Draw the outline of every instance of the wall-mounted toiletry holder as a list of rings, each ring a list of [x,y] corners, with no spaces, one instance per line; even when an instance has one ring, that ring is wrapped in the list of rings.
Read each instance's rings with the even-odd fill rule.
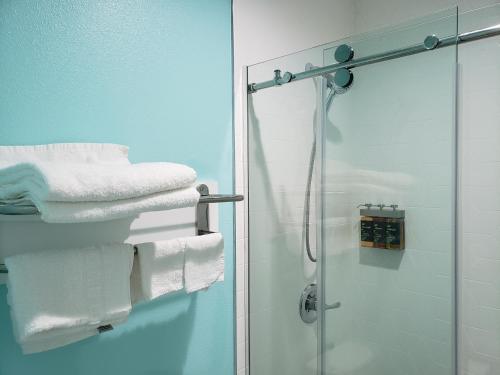
[[[398,205],[386,205],[382,204],[376,205],[366,203],[359,206],[360,208],[360,246],[366,248],[375,248],[397,250],[404,250],[405,246],[405,211],[398,208]]]

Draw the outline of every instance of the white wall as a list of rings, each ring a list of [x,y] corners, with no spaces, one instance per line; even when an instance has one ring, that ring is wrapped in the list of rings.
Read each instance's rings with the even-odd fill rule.
[[[355,10],[354,25],[355,33],[362,33],[382,27],[406,22],[406,21],[458,6],[460,13],[498,3],[498,0],[421,0],[417,1],[413,0],[353,0],[353,5]]]

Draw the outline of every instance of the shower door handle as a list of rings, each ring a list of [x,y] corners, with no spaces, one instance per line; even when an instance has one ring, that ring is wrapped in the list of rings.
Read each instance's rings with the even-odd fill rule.
[[[324,308],[325,312],[327,310],[336,309],[341,307],[341,302],[336,302],[332,304],[326,304],[325,303]]]

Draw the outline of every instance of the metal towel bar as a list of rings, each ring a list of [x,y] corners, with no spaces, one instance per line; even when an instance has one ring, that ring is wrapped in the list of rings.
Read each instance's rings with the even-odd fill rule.
[[[200,198],[196,208],[196,231],[198,235],[202,235],[212,233],[209,228],[209,204],[214,203],[236,202],[244,199],[244,195],[239,195],[229,194],[225,195],[221,194],[210,194],[208,186],[204,184],[201,184],[196,187],[200,194]],[[6,274],[8,271],[4,264],[0,264],[0,274]],[[134,252],[137,253],[137,248],[134,246]]]

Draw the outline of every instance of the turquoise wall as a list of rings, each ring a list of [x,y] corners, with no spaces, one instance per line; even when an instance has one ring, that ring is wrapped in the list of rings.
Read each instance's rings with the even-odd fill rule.
[[[2,0],[0,7],[0,144],[33,144],[57,142],[109,142],[129,145],[131,161],[175,161],[189,164],[198,171],[200,179],[217,180],[221,191],[232,192],[232,107],[231,0],[163,0],[54,1]],[[135,308],[128,322],[113,331],[70,346],[40,354],[23,356],[13,337],[9,315],[5,301],[6,287],[0,287],[0,375],[71,375],[210,374],[233,374],[233,254],[232,209],[226,205],[220,211],[221,228],[226,240],[226,280],[207,291],[188,296],[181,294]]]

